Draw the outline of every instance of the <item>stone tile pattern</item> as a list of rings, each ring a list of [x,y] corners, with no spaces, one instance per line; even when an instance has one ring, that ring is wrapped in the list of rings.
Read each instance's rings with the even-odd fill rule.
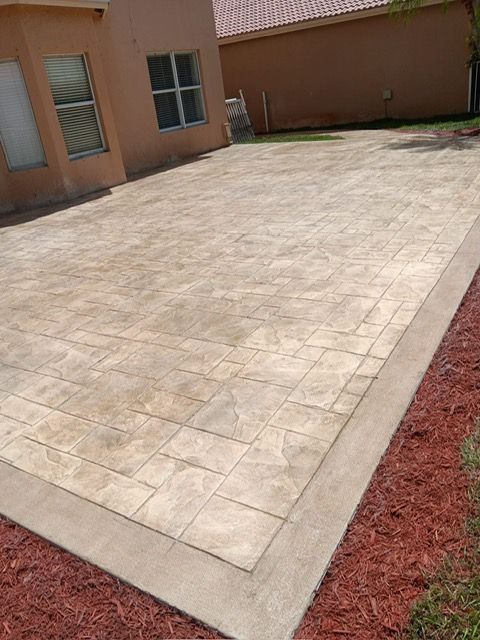
[[[252,571],[320,465],[331,446],[478,217],[477,156],[469,149],[442,155],[400,151],[388,136],[352,137],[328,147],[322,144],[236,147],[114,190],[112,194],[0,231],[0,459],[56,485],[248,571]]]

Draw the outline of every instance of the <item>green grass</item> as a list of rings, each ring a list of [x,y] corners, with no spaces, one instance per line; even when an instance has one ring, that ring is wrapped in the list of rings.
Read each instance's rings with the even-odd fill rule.
[[[453,131],[459,129],[467,129],[480,127],[480,117],[467,114],[465,114],[458,116],[448,116],[431,118],[415,121],[396,121],[400,123],[394,126],[409,130],[420,130],[443,131]]]
[[[450,564],[446,563],[442,571],[438,573],[433,584],[431,584],[427,593],[413,608],[407,638],[411,640],[478,640],[480,636],[480,591],[479,556],[478,555]]]
[[[320,134],[298,134],[282,133],[280,134],[274,134],[257,136],[252,140],[247,143],[248,144],[277,143],[296,142],[314,142],[334,140],[339,140],[343,139],[340,135]]]
[[[411,613],[410,622],[406,635],[407,640],[480,640],[480,421],[479,421],[473,434],[464,441],[461,453],[462,465],[470,477],[469,497],[476,513],[466,522],[466,529],[471,539],[471,544],[464,551],[463,557],[457,560],[447,559],[436,575],[430,580],[427,592],[414,606]]]
[[[303,129],[295,131],[281,131],[271,134],[259,135],[246,144],[298,142],[315,142],[344,139],[337,133],[343,131],[364,130],[399,129],[410,131],[448,132],[463,129],[480,128],[480,115],[461,114],[457,115],[437,116],[429,118],[411,120],[397,119],[384,119],[368,122],[353,123],[321,128],[321,130],[315,129]]]
[[[461,451],[462,461],[464,468],[471,472],[475,472],[480,470],[480,425],[472,435],[467,438],[463,443]]]
[[[358,122],[324,127],[313,129],[302,129],[295,131],[281,131],[272,135],[289,135],[294,136],[310,135],[311,137],[315,135],[328,135],[329,131],[336,132],[356,130],[402,129],[416,131],[453,131],[459,129],[476,128],[480,127],[480,115],[474,115],[466,113],[457,115],[440,115],[429,118],[407,119],[392,119],[388,118],[367,122]],[[265,136],[258,136],[262,138]]]

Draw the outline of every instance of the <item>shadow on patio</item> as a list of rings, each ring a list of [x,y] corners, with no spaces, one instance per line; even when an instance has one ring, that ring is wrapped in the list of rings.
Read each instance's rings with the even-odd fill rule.
[[[468,151],[480,148],[479,141],[477,138],[463,137],[454,136],[450,137],[430,137],[420,136],[410,137],[403,140],[397,141],[384,145],[385,149],[396,150],[402,150],[416,152],[437,152],[445,150],[464,151]]]
[[[0,214],[0,229],[11,227],[27,223],[43,217],[67,210],[72,207],[76,207],[82,204],[94,201],[112,194],[112,190],[108,188],[65,201],[32,209],[27,209],[22,211]],[[179,160],[173,160],[171,163],[163,165],[157,168],[127,176],[127,184],[149,177],[164,173],[187,165],[196,163],[210,158],[211,156],[207,154]]]

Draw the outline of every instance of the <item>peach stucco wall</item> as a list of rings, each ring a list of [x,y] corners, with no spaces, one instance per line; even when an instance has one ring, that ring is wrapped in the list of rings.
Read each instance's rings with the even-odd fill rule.
[[[0,211],[9,210],[69,199],[83,193],[117,184],[126,179],[104,75],[93,12],[74,9],[55,10],[47,8],[30,8],[19,6],[0,8],[0,58],[18,58],[20,63],[46,156],[48,166],[32,170],[8,172],[4,155],[0,150]],[[67,154],[50,91],[42,55],[58,53],[86,52],[91,70],[108,152],[71,161]]]
[[[221,45],[220,49],[226,95],[233,98],[242,88],[256,131],[265,131],[262,90],[268,95],[271,129],[290,129],[378,119],[385,117],[383,89],[391,89],[394,97],[387,105],[388,117],[404,118],[466,112],[468,97],[468,72],[465,65],[468,54],[466,44],[468,29],[466,14],[460,3],[456,2],[446,13],[437,6],[424,8],[408,22],[385,15],[365,18],[228,44]]]
[[[210,0],[112,0],[111,6],[103,18],[90,9],[30,6],[26,5],[0,7],[0,59],[17,58],[20,63],[44,148],[48,167],[9,173],[3,153],[0,147],[0,213],[65,200],[124,182],[127,175],[157,167],[171,160],[213,149],[226,144],[224,124],[226,120],[223,86],[211,4]],[[45,54],[85,53],[89,68],[107,148],[107,152],[69,161],[58,121],[42,59]],[[169,133],[161,133],[157,125],[146,61],[146,53],[185,49],[198,50],[208,119],[207,124]]]
[[[225,132],[223,126],[226,120],[224,91],[211,0],[112,0],[112,6],[105,19],[102,32],[104,65],[109,81],[111,99],[127,174],[154,167],[170,158],[190,155],[225,145]],[[161,133],[158,129],[151,91],[146,58],[147,53],[160,52],[170,50],[198,50],[207,112],[208,124],[168,133]]]

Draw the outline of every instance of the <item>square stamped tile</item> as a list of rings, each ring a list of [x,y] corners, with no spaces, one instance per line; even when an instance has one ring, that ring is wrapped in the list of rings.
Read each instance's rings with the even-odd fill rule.
[[[252,442],[287,397],[289,390],[281,387],[245,379],[235,378],[230,381],[213,396],[188,423],[192,427],[226,437],[248,443]]]
[[[161,453],[222,474],[228,474],[248,448],[245,444],[203,431],[187,427],[183,427],[161,450]]]
[[[252,570],[283,523],[281,519],[251,508],[214,495],[191,525],[187,529],[181,539],[188,544],[208,552],[232,564],[248,571]]]
[[[330,445],[315,438],[271,427],[268,427],[253,445],[228,477],[219,490],[219,495],[277,516],[285,518],[309,481],[319,466]]]
[[[179,537],[218,487],[223,479],[222,475],[183,463],[175,465],[174,471],[155,492],[151,498],[134,514],[133,519],[151,528],[173,537]]]

